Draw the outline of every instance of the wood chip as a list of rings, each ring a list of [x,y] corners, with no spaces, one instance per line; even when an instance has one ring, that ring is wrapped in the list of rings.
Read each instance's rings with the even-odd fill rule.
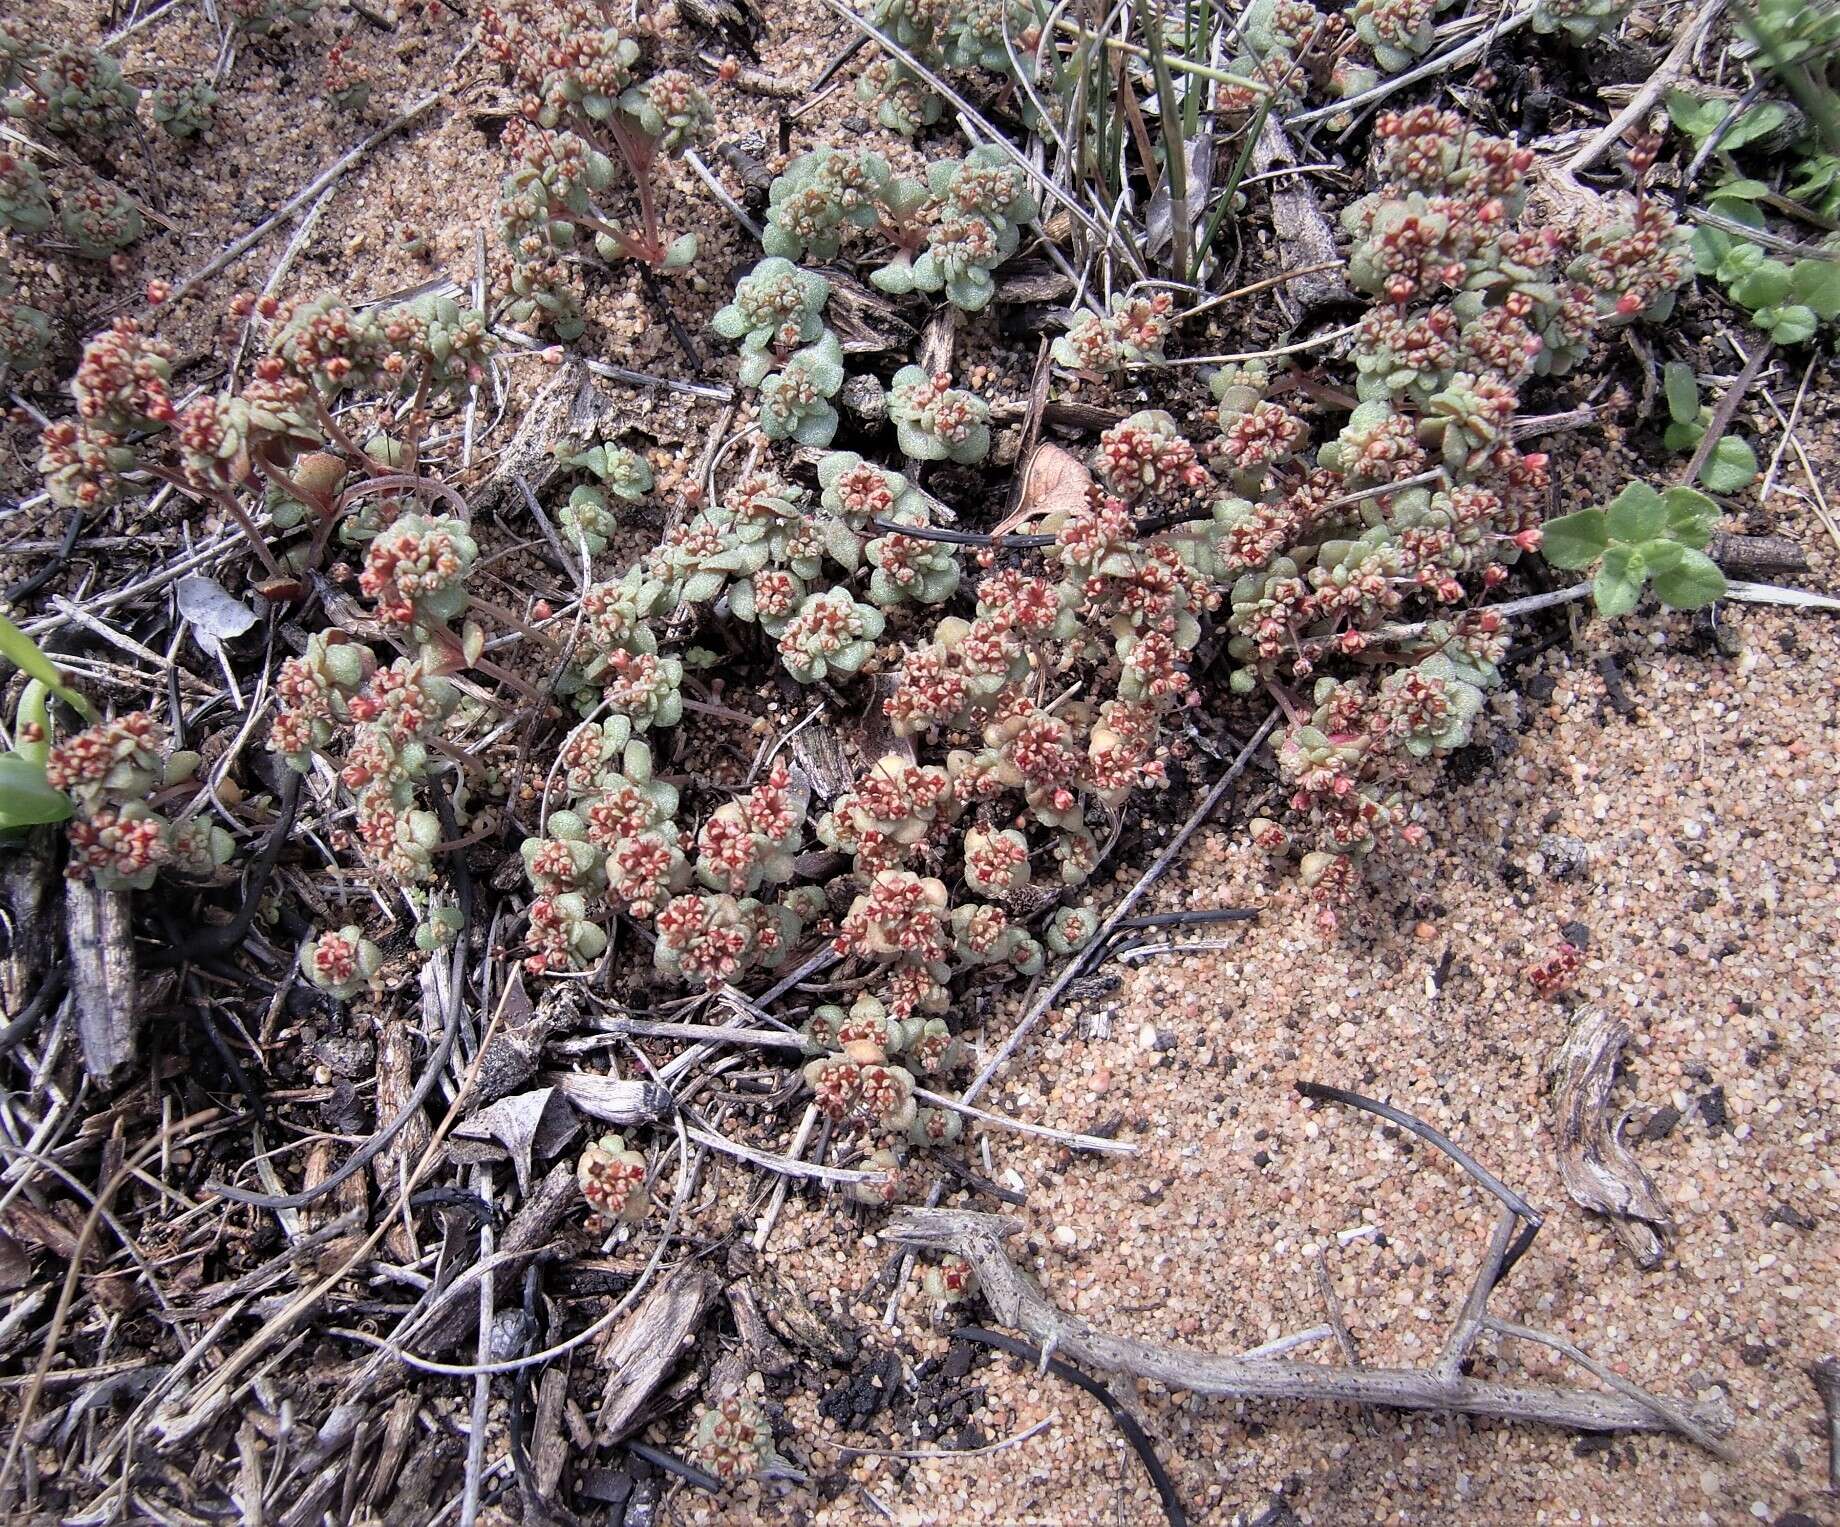
[[[1608,1217],[1618,1236],[1645,1271],[1661,1265],[1663,1235],[1671,1229],[1671,1217],[1651,1178],[1620,1139],[1627,1113],[1611,1122],[1608,1101],[1620,1055],[1631,1037],[1628,1025],[1593,1009],[1581,1013],[1550,1066],[1550,1088],[1561,1176],[1571,1197],[1584,1208]]]
[[[105,1087],[137,1058],[140,1015],[127,894],[100,890],[86,880],[66,881],[66,933],[70,956],[70,977],[85,1068],[93,1082]]]
[[[627,1316],[602,1349],[602,1360],[608,1374],[603,1403],[597,1419],[597,1433],[603,1444],[613,1444],[633,1429],[647,1401],[673,1367],[684,1344],[697,1332],[718,1291],[718,1279],[704,1264],[687,1263],[664,1277]]]

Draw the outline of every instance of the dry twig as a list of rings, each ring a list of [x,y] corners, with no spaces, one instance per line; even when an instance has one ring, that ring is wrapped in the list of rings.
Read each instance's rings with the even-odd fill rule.
[[[1107,1371],[1134,1376],[1205,1396],[1250,1400],[1341,1401],[1403,1409],[1449,1412],[1592,1431],[1659,1431],[1680,1433],[1725,1458],[1731,1455],[1716,1436],[1730,1425],[1723,1404],[1680,1406],[1642,1391],[1614,1394],[1542,1384],[1517,1385],[1424,1369],[1327,1366],[1266,1357],[1218,1355],[1111,1335],[1058,1308],[1007,1256],[1002,1240],[1023,1228],[1021,1220],[969,1211],[911,1207],[897,1212],[884,1234],[909,1248],[953,1253],[966,1259],[975,1269],[983,1296],[1000,1322],[1028,1334],[1045,1348]],[[1485,1262],[1477,1289],[1493,1274],[1498,1257]],[[1573,1355],[1566,1344],[1554,1348]]]

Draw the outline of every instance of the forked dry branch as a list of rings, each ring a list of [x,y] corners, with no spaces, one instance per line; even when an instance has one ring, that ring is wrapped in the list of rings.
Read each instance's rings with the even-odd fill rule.
[[[1676,1432],[1724,1459],[1733,1455],[1719,1437],[1731,1424],[1724,1402],[1686,1403],[1667,1400],[1621,1378],[1560,1337],[1488,1317],[1485,1309],[1514,1225],[1513,1210],[1502,1207],[1494,1240],[1439,1364],[1423,1368],[1315,1364],[1274,1355],[1210,1353],[1117,1336],[1059,1308],[1004,1251],[1003,1240],[1024,1227],[1018,1219],[973,1211],[909,1206],[896,1213],[884,1235],[908,1248],[955,1254],[971,1264],[993,1317],[1004,1326],[1027,1333],[1048,1351],[1109,1371],[1147,1379],[1209,1397],[1355,1403],[1460,1414],[1594,1431]],[[1460,1365],[1482,1331],[1548,1345],[1614,1387],[1615,1393],[1545,1384],[1516,1384],[1465,1376]],[[1336,1336],[1327,1324],[1271,1344],[1285,1352]]]

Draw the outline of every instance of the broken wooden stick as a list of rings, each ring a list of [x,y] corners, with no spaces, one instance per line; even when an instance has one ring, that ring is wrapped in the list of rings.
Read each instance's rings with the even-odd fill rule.
[[[1334,1366],[1240,1355],[1222,1355],[1114,1336],[1057,1307],[1006,1255],[1002,1240],[1024,1228],[1020,1220],[974,1211],[908,1207],[896,1213],[883,1234],[908,1248],[954,1253],[971,1263],[995,1320],[1037,1340],[1045,1349],[1108,1371],[1143,1378],[1209,1397],[1346,1402],[1403,1409],[1450,1412],[1593,1431],[1654,1431],[1679,1433],[1722,1457],[1730,1454],[1717,1437],[1729,1428],[1731,1418],[1723,1402],[1683,1404],[1655,1397],[1631,1384],[1618,1393],[1542,1384],[1512,1384],[1426,1369]],[[1482,1313],[1506,1240],[1497,1233],[1495,1254],[1483,1263],[1472,1298],[1482,1329],[1493,1327]],[[1503,1324],[1502,1333],[1541,1342],[1597,1371],[1597,1367],[1562,1339]]]
[[[1620,1057],[1630,1038],[1628,1025],[1593,1009],[1582,1013],[1550,1065],[1551,1095],[1561,1177],[1572,1199],[1587,1210],[1604,1216],[1642,1269],[1651,1270],[1661,1264],[1663,1235],[1670,1229],[1670,1215],[1653,1182],[1620,1137],[1626,1118],[1611,1119],[1608,1101]]]

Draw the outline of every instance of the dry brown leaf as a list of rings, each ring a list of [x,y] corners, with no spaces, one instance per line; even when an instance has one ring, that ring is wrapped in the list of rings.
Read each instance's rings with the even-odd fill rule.
[[[1077,509],[1085,504],[1093,481],[1090,471],[1079,458],[1063,448],[1050,442],[1044,442],[1036,448],[1025,469],[1023,492],[1016,511],[999,526],[997,533],[1005,533],[1034,517]]]

